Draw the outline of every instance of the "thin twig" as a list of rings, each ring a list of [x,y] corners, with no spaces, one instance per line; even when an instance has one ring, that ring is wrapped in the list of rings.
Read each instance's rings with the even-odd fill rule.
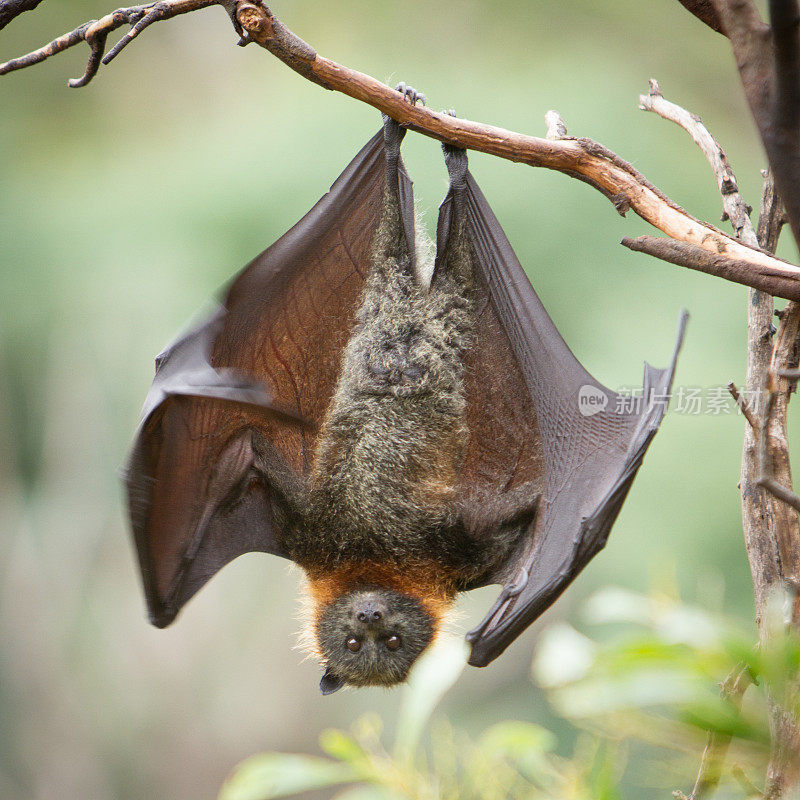
[[[759,427],[759,423],[756,417],[753,409],[749,402],[742,396],[734,382],[729,382],[727,387],[738,407],[756,435],[758,435]]]
[[[226,5],[225,0],[162,0],[154,2],[118,9],[97,20],[92,20],[57,38],[45,46],[23,56],[0,64],[0,76],[39,63],[84,41],[90,46],[90,54],[84,74],[81,78],[69,80],[68,85],[73,88],[86,86],[96,74],[101,63],[106,64],[114,58],[127,43],[152,22],[168,19],[214,5]],[[131,29],[104,59],[103,55],[108,35],[126,24],[131,25]]]
[[[683,128],[692,138],[706,157],[716,178],[724,209],[723,219],[730,220],[737,238],[751,246],[758,247],[758,241],[756,233],[749,216],[752,209],[744,200],[739,192],[736,178],[729,161],[722,147],[710,133],[699,116],[664,98],[658,83],[655,79],[650,79],[648,95],[640,95],[640,109],[653,112]]]
[[[730,735],[709,731],[706,746],[702,755],[697,777],[693,789],[688,796],[680,792],[673,792],[673,796],[682,800],[697,800],[714,792],[719,784],[723,764],[732,739]],[[752,678],[748,665],[740,664],[730,673],[721,685],[720,690],[721,697],[730,702],[738,709],[741,705],[742,697],[752,682]]]
[[[102,60],[97,56],[105,46],[101,34],[107,35],[127,22],[134,27],[123,43],[131,41],[140,22],[167,18],[213,5],[222,5],[232,17],[241,36],[240,44],[256,42],[304,77],[328,89],[335,90],[371,105],[411,129],[450,144],[538,167],[556,170],[590,184],[611,200],[620,213],[629,208],[672,238],[707,251],[723,262],[728,259],[738,262],[732,269],[739,272],[739,281],[750,285],[746,270],[752,269],[755,281],[760,282],[759,267],[766,267],[789,278],[800,279],[800,268],[738,241],[712,226],[694,218],[653,185],[630,164],[603,146],[589,139],[568,137],[555,140],[528,136],[492,126],[457,118],[406,102],[404,96],[371,77],[324,58],[290,31],[258,0],[212,0],[162,0],[162,2],[133,7],[108,15],[98,22],[88,23],[35,52],[0,66],[0,75],[37,63],[92,36],[92,58],[86,75],[72,85],[86,85],[98,67],[120,50],[116,47]],[[712,273],[726,277],[732,270],[718,269]],[[709,264],[712,271],[718,262]]]

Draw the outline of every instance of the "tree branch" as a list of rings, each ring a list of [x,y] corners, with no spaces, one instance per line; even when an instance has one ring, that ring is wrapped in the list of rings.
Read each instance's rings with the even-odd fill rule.
[[[0,76],[39,63],[84,41],[90,46],[90,55],[82,78],[69,80],[68,85],[73,88],[85,87],[96,74],[101,63],[108,64],[131,40],[152,23],[215,5],[232,6],[235,0],[164,0],[120,9],[106,15],[99,20],[92,20],[61,36],[39,49],[23,56],[0,64]],[[108,35],[126,24],[130,25],[131,29],[104,59],[103,56]]]
[[[731,221],[736,237],[753,247],[758,247],[758,238],[749,217],[752,209],[744,200],[739,192],[735,175],[724,151],[702,122],[700,117],[664,98],[658,83],[655,79],[650,79],[649,94],[640,96],[640,108],[657,114],[663,118],[675,123],[685,130],[702,151],[708,161],[717,180],[718,187],[722,197],[724,212],[723,218]]]
[[[786,209],[795,240],[800,246],[800,122],[799,87],[800,47],[797,32],[797,0],[769,0],[772,28],[763,22],[753,0],[712,0],[723,29],[731,42],[745,95],[762,140],[778,190]]]
[[[768,377],[765,406],[761,421],[759,425],[759,442],[758,453],[759,475],[757,484],[771,492],[777,498],[790,505],[800,513],[800,497],[777,480],[774,473],[772,455],[770,451],[771,439],[769,433],[770,428],[774,423],[776,401],[780,391],[777,385],[778,376],[772,371]]]
[[[774,49],[776,90],[773,106],[774,121],[779,129],[796,130],[800,119],[800,40],[798,36],[798,27],[800,23],[798,4],[797,0],[769,0],[769,8]]]
[[[732,383],[728,386],[751,424],[746,427],[741,478],[743,527],[753,578],[760,634],[763,642],[771,633],[761,622],[765,605],[775,586],[796,585],[800,574],[800,530],[796,511],[800,509],[800,499],[793,493],[785,422],[790,387],[785,378],[779,387],[777,375],[797,366],[797,340],[800,329],[800,303],[790,302],[783,313],[774,348],[771,344],[772,294],[781,294],[765,284],[760,292],[751,290],[748,305],[748,340],[747,391],[761,390],[765,374],[770,376],[769,391],[761,403],[755,394],[756,413],[742,399]],[[774,250],[780,230],[781,206],[769,173],[762,192],[759,240],[750,221],[748,208],[736,189],[735,177],[723,151],[696,116],[664,100],[656,82],[651,82],[650,95],[641,98],[642,106],[684,127],[703,150],[716,176],[726,213],[740,238]],[[767,783],[769,797],[786,797],[798,787],[800,733],[796,720],[769,695],[773,747]],[[730,740],[710,736],[691,798],[698,798],[717,786],[721,761]],[[685,243],[643,237],[645,246],[656,255],[678,255],[687,259],[687,266],[698,268],[709,257],[704,253],[687,251]],[[795,594],[793,621],[800,622],[800,601]],[[749,8],[749,0],[734,1]]]
[[[738,388],[734,382],[729,382],[727,387],[731,395],[734,400],[753,431],[757,436],[760,425],[755,415],[751,404],[741,394]]]
[[[694,245],[668,238],[644,235],[634,238],[624,237],[620,244],[636,252],[642,252],[668,262],[694,270],[721,277],[727,280],[749,286],[774,296],[800,301],[800,282],[792,275],[763,266],[717,255]]]
[[[27,11],[35,9],[42,0],[0,0],[0,29],[2,29],[11,22],[14,18]]]
[[[716,31],[724,34],[719,17],[711,0],[679,0],[680,3],[695,16],[711,28]]]
[[[259,0],[207,0],[163,0],[153,3],[118,10],[96,22],[86,23],[37,51],[0,65],[0,75],[35,64],[84,40],[93,48],[84,77],[69,84],[82,87],[91,80],[101,63],[107,63],[143,28],[155,21],[218,4],[227,10],[242,37],[239,44],[256,42],[308,80],[367,103],[411,129],[444,142],[533,166],[556,170],[590,184],[610,199],[622,214],[629,208],[672,238],[714,254],[709,269],[722,277],[738,273],[737,282],[762,285],[764,273],[785,276],[787,284],[800,278],[800,268],[740,242],[707,223],[694,218],[655,187],[629,163],[591,139],[566,137],[551,139],[534,137],[432,111],[406,102],[404,96],[371,77],[324,58],[285,27]],[[107,35],[124,24],[132,24],[131,30],[105,58],[101,58]],[[737,262],[725,269],[716,266],[728,260]]]
[[[748,306],[748,343],[747,386],[767,435],[756,436],[752,430],[746,428],[740,481],[745,539],[753,579],[760,638],[763,644],[773,635],[770,625],[765,624],[765,610],[774,591],[796,581],[798,572],[797,542],[800,538],[797,510],[770,491],[777,486],[791,491],[792,482],[786,426],[789,383],[784,381],[777,394],[765,395],[763,391],[767,375],[796,367],[796,343],[800,320],[800,305],[790,302],[782,313],[774,347],[769,333],[772,315],[772,297],[751,290]],[[769,717],[773,743],[765,796],[776,799],[790,796],[797,778],[797,753],[800,749],[800,734],[795,720],[771,698],[768,687]],[[758,233],[761,246],[771,250],[776,247],[781,228],[782,208],[769,172],[762,191]],[[800,620],[800,609],[796,596],[792,615],[795,621]],[[772,479],[760,484],[762,478]]]

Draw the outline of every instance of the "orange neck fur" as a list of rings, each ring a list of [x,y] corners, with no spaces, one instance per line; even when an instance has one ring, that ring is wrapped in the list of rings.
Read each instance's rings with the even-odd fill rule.
[[[434,621],[434,628],[438,632],[447,613],[456,599],[455,579],[442,571],[441,566],[433,563],[415,561],[401,565],[397,564],[368,562],[350,563],[324,571],[307,571],[305,590],[307,601],[303,612],[304,630],[301,634],[301,643],[314,654],[319,655],[315,632],[322,611],[341,596],[355,590],[372,586],[387,588],[417,599]]]

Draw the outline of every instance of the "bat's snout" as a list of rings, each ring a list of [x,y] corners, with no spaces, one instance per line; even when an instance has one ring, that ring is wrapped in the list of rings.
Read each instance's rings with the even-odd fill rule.
[[[375,593],[367,593],[355,599],[353,605],[353,612],[354,622],[364,626],[373,627],[378,626],[387,615],[388,609],[385,602]]]

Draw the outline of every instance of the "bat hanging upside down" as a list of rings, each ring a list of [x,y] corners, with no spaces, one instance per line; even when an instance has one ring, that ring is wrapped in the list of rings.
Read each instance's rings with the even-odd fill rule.
[[[305,637],[325,668],[320,688],[326,695],[345,685],[391,685],[403,681],[420,653],[430,644],[458,593],[496,582],[505,587],[483,622],[469,634],[472,665],[486,666],[550,605],[603,545],[663,414],[685,323],[684,314],[670,368],[661,371],[645,365],[642,402],[628,405],[592,378],[573,356],[545,311],[467,166],[466,151],[444,146],[450,187],[439,214],[435,260],[415,237],[412,187],[399,155],[405,129],[389,118],[370,140],[310,213],[234,278],[217,313],[161,354],[126,474],[130,512],[152,622],[167,626],[190,597],[223,566],[246,551],[262,551],[289,558],[304,570],[309,603]],[[401,84],[398,88],[414,103],[418,93]]]

